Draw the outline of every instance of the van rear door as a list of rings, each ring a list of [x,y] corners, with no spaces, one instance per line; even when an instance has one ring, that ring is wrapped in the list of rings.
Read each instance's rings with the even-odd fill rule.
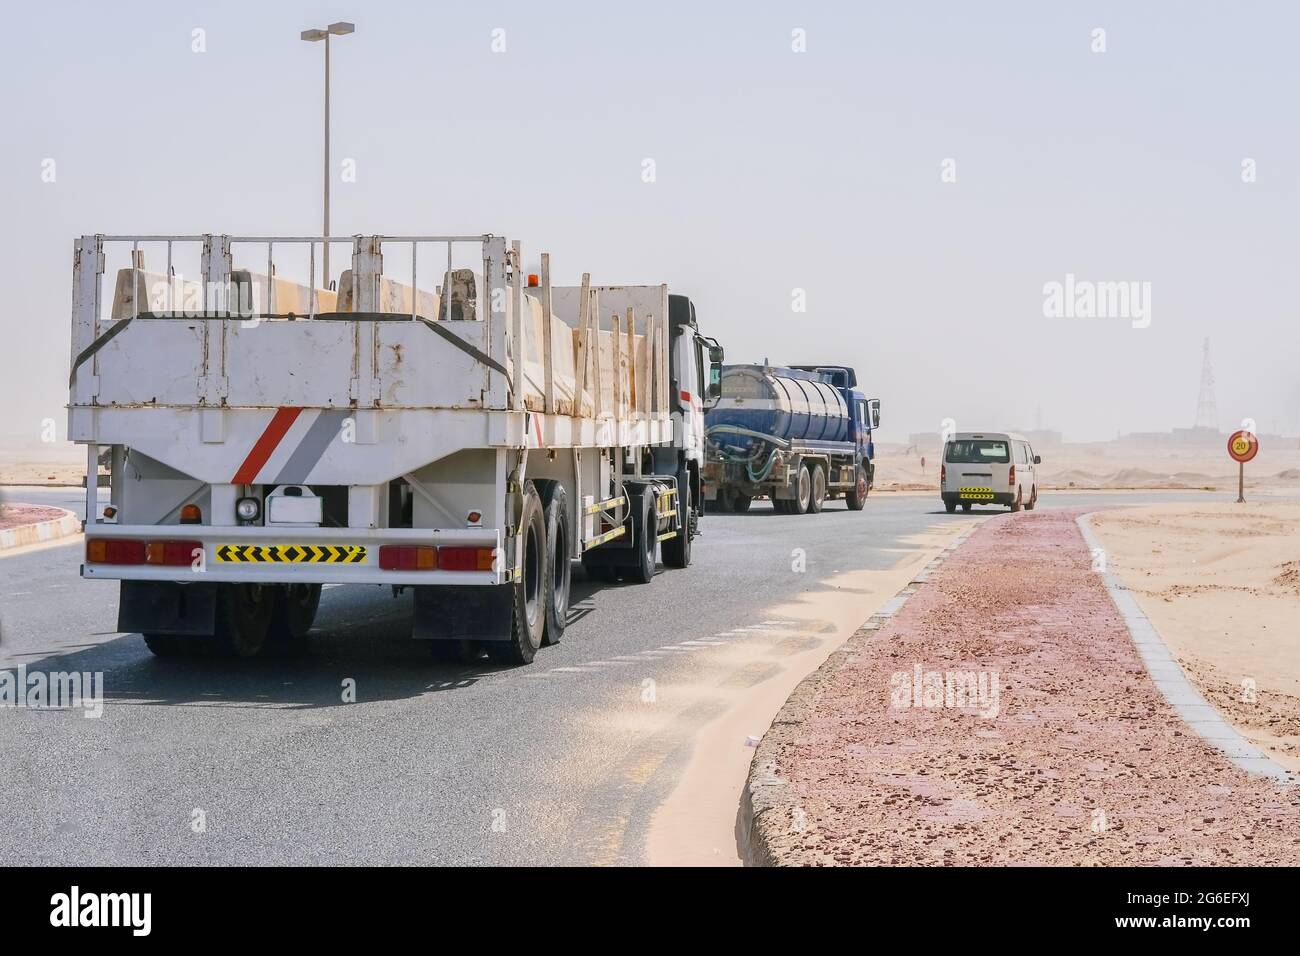
[[[1008,481],[1012,458],[1010,441],[1005,438],[975,436],[955,438],[948,443],[945,458],[945,492],[957,492],[959,501],[992,502],[995,494],[1009,490]]]

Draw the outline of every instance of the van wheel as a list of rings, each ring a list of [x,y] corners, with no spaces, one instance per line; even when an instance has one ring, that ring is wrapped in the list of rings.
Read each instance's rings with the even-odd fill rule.
[[[281,586],[276,591],[268,638],[272,649],[281,654],[297,654],[305,650],[307,634],[317,614],[322,592],[322,584],[294,584]]]
[[[865,469],[860,464],[856,468],[856,478],[854,486],[846,495],[846,503],[849,511],[861,511],[865,505],[868,496],[869,488]]]
[[[1015,499],[1013,501],[1010,506],[1010,511],[1014,513],[1020,511],[1022,506],[1022,489],[1018,487]]]
[[[560,481],[549,482],[545,490],[546,556],[543,593],[547,600],[542,645],[552,645],[559,643],[567,625],[572,570],[569,547],[569,522],[566,490]]]
[[[627,579],[635,583],[647,584],[652,580],[655,572],[657,560],[657,517],[654,492],[652,488],[645,488],[640,496],[639,521],[633,526],[634,545],[637,555],[636,565],[623,569]]]
[[[516,580],[508,586],[509,598],[512,604],[509,640],[484,642],[486,652],[493,662],[503,664],[530,664],[541,644],[549,597],[545,592],[546,532],[542,505],[534,483],[530,480],[524,484],[520,532],[524,537],[523,561]]]
[[[790,502],[792,513],[800,515],[808,513],[812,495],[812,481],[810,471],[805,467],[800,467],[796,482],[796,497]]]
[[[751,496],[736,493],[732,500],[732,510],[736,513],[745,513],[749,510],[752,500]]]
[[[951,514],[956,511],[957,502],[953,500],[945,500],[944,505],[947,513]]]
[[[1031,486],[1031,497],[1028,503],[1025,504],[1024,509],[1027,511],[1031,511],[1035,509],[1037,499],[1036,486]]]
[[[963,512],[968,513],[972,510],[972,503],[968,502],[962,502],[961,505]]]
[[[808,511],[815,514],[821,512],[826,498],[826,473],[824,468],[820,463],[816,463],[811,466],[811,494]]]

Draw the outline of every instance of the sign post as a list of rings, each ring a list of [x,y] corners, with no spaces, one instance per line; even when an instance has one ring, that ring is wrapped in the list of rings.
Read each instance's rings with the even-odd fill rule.
[[[1237,503],[1244,503],[1244,464],[1255,457],[1259,449],[1259,443],[1257,437],[1251,432],[1243,430],[1238,430],[1229,437],[1227,445],[1229,456],[1239,464],[1239,490]]]

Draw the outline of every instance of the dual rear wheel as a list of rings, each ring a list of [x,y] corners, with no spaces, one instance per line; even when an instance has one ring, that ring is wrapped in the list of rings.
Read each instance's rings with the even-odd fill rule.
[[[158,657],[198,656],[205,654],[221,657],[244,659],[266,654],[293,655],[305,649],[308,633],[318,610],[322,588],[320,584],[265,585],[223,583],[216,585],[213,635],[203,636],[144,633],[144,640],[150,651]]]

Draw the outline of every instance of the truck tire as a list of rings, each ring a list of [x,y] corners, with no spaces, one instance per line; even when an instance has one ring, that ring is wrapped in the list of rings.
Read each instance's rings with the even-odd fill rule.
[[[809,502],[809,513],[821,513],[826,498],[827,484],[825,468],[819,463],[815,463],[810,466],[811,476],[811,496]]]
[[[639,507],[634,512],[636,519],[633,527],[634,547],[637,559],[635,564],[623,569],[626,579],[634,583],[647,584],[653,579],[657,561],[657,525],[656,500],[653,488],[646,488],[639,496],[640,502]]]
[[[944,499],[944,505],[947,513],[950,514],[955,513],[957,505],[956,501],[952,499]]]
[[[280,654],[298,654],[305,650],[307,634],[317,614],[323,586],[319,584],[291,584],[278,587],[275,594],[268,636],[271,649]]]
[[[570,552],[567,494],[561,481],[549,482],[543,493],[546,530],[546,559],[544,590],[547,599],[542,645],[559,644],[567,624],[572,572]]]
[[[1022,500],[1023,490],[1018,487],[1015,497],[1008,509],[1013,513],[1020,512],[1022,505]]]
[[[675,568],[686,568],[690,565],[692,544],[690,530],[693,500],[691,496],[691,489],[688,470],[679,471],[677,478],[678,532],[676,537],[669,539],[662,544],[662,555],[665,565]]]
[[[807,467],[801,467],[796,478],[796,496],[790,503],[791,513],[801,515],[809,512],[812,495],[812,484],[811,473]]]
[[[251,658],[261,653],[267,646],[276,596],[275,589],[268,586],[224,583],[217,586],[213,648],[220,657]]]
[[[851,511],[861,511],[865,505],[869,491],[866,473],[862,466],[858,465],[856,469],[856,478],[854,487],[847,492],[845,496],[847,508]]]
[[[748,513],[752,500],[751,496],[736,493],[732,501],[732,510],[736,513]]]
[[[524,483],[520,527],[520,534],[524,536],[523,559],[515,581],[509,587],[511,610],[510,637],[506,640],[485,641],[484,646],[489,658],[495,663],[516,665],[531,663],[541,645],[549,596],[545,592],[546,530],[542,505],[534,483],[530,480]]]
[[[193,642],[189,637],[179,635],[144,633],[142,636],[149,651],[155,656],[161,658],[172,658],[190,655],[194,652]]]
[[[1031,496],[1029,501],[1024,506],[1024,510],[1029,511],[1033,511],[1036,505],[1037,498],[1036,485],[1031,487]]]

